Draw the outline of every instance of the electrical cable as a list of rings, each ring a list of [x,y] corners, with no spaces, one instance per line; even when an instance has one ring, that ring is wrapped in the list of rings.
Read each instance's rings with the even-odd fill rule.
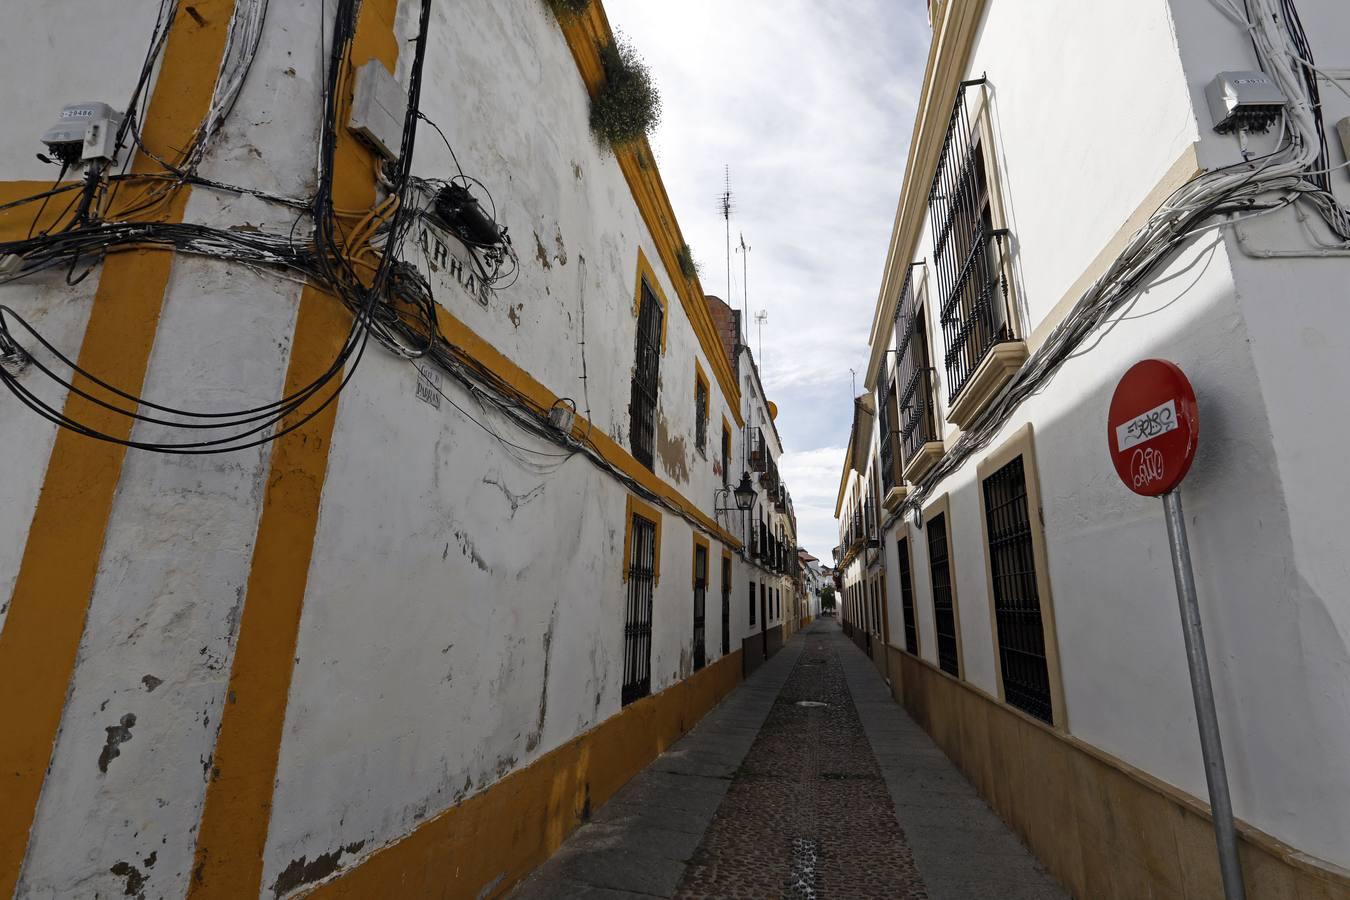
[[[1042,390],[1087,339],[1111,319],[1151,277],[1172,260],[1199,235],[1230,223],[1211,221],[1215,215],[1253,209],[1241,218],[1262,216],[1307,199],[1336,235],[1350,243],[1350,212],[1329,190],[1320,100],[1316,92],[1316,68],[1292,0],[1245,0],[1241,10],[1229,0],[1213,0],[1214,4],[1247,30],[1262,66],[1290,100],[1281,122],[1279,147],[1261,157],[1202,173],[1177,189],[1133,236],[1108,269],[1089,287],[1068,314],[940,460],[915,485],[884,527],[908,513],[919,514],[928,495],[975,454],[989,445],[1023,402]],[[1280,198],[1272,202],[1262,199],[1273,195]],[[1323,246],[1347,247],[1349,243]]]

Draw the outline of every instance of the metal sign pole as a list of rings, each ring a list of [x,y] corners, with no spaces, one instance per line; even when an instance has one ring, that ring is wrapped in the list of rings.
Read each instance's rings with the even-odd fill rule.
[[[1245,890],[1212,684],[1207,659],[1181,499],[1178,490],[1174,489],[1162,495],[1178,594],[1185,645],[1198,723],[1213,821],[1226,900],[1245,900]]]

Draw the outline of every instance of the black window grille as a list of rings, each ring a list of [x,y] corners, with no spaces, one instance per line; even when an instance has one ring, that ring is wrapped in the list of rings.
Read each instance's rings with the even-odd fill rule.
[[[983,486],[991,566],[997,638],[1005,698],[1008,703],[1048,723],[1052,723],[1053,712],[1041,608],[1036,575],[1031,522],[1023,459],[1019,456],[984,479]]]
[[[638,515],[632,518],[628,567],[628,591],[625,626],[624,675],[621,701],[625,705],[650,693],[651,676],[652,619],[655,576],[655,525]]]
[[[636,340],[636,362],[632,384],[630,407],[630,435],[633,455],[642,465],[654,470],[654,442],[656,411],[658,402],[661,330],[664,311],[644,279],[641,289],[641,298]]]
[[[902,538],[897,541],[897,549],[899,560],[898,572],[900,584],[905,650],[912,654],[918,655],[918,635],[916,614],[914,600],[910,550],[906,538]]]
[[[954,108],[929,197],[929,218],[934,231],[934,267],[939,293],[939,316],[945,340],[945,363],[949,399],[955,399],[994,344],[1014,339],[1007,281],[1002,271],[1006,230],[994,229],[985,153],[977,128],[973,127],[965,99],[967,88],[984,83],[980,79],[963,83]]]
[[[731,481],[730,472],[731,447],[732,439],[731,432],[724,427],[722,432],[721,455],[722,483],[724,487],[729,486]]]
[[[934,517],[927,525],[928,542],[939,667],[955,677],[960,677],[959,655],[954,601],[945,512]]]
[[[696,545],[694,559],[693,665],[696,672],[706,665],[706,601],[708,578],[708,555],[706,549]]]
[[[877,383],[877,400],[880,462],[882,471],[883,489],[888,492],[895,484],[895,443],[894,439],[895,425],[893,420],[895,397],[895,385],[887,366],[885,356],[883,356]]]
[[[895,323],[897,354],[896,384],[899,437],[903,459],[907,464],[925,443],[937,440],[933,374],[930,361],[925,309],[918,303],[912,277],[915,266],[911,266],[902,287]]]
[[[723,556],[721,575],[721,655],[726,656],[730,651],[730,619],[732,584],[731,560]]]
[[[756,615],[756,584],[752,581],[749,585],[749,625],[753,628],[756,624],[757,620]]]
[[[708,406],[709,404],[708,387],[706,383],[696,377],[695,400],[695,446],[698,451],[706,455],[707,449]]]

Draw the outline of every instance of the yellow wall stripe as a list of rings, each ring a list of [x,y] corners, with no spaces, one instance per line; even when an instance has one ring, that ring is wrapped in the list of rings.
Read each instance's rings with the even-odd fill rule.
[[[733,549],[740,549],[741,541],[711,518],[695,503],[637,461],[628,450],[620,445],[601,429],[594,427],[582,415],[576,414],[572,433],[574,437],[588,439],[603,459],[656,495],[697,521],[704,530]],[[447,310],[437,306],[439,332],[455,347],[510,385],[537,406],[548,409],[560,398],[518,365]]]
[[[413,897],[472,898],[501,896],[517,881],[555,852],[565,838],[639,771],[689,729],[742,680],[741,653],[738,649],[658,694],[634,702],[593,729],[564,744],[474,796],[423,823],[405,837],[377,851],[308,895],[317,900],[336,898]]]
[[[221,723],[202,814],[188,896],[195,900],[259,896],[275,779],[283,736],[286,708],[336,413],[336,401],[307,424],[275,442]],[[336,298],[309,286],[302,291],[286,382],[286,394],[312,381],[332,364],[351,325],[350,315]],[[333,197],[338,208],[368,209],[376,202],[372,152],[340,127],[334,161]],[[366,0],[361,5],[349,61],[353,68],[377,58],[392,72],[399,52],[393,29],[397,0]]]
[[[262,866],[294,657],[337,405],[335,401],[305,425],[275,441],[246,594],[200,827],[189,895],[196,898],[258,896]],[[339,352],[350,325],[350,316],[336,299],[309,286],[302,293],[286,382],[286,394],[298,390],[324,372]]]
[[[6,726],[0,745],[0,897],[14,893],[66,700],[126,449],[61,430],[55,439],[0,641],[0,719]],[[142,389],[173,259],[168,254],[135,252],[108,257],[103,264],[78,359],[81,366],[130,393]],[[180,14],[166,44],[160,70],[148,107],[146,144],[159,148],[185,146],[207,112],[232,7],[230,0],[193,0],[201,20]],[[63,407],[67,415],[117,437],[129,438],[132,422],[71,394]],[[180,220],[189,194],[184,187],[162,208],[162,219]],[[13,222],[23,221],[24,230],[35,210],[7,215],[4,228],[7,237]],[[99,389],[78,376],[74,383],[93,394]],[[139,156],[133,169],[143,171],[154,164]]]
[[[687,279],[683,274],[677,258],[685,242],[647,139],[643,137],[631,144],[616,148],[615,155],[636,203],[697,338],[714,371],[726,401],[738,425],[745,426],[741,407],[739,386],[696,277]],[[603,84],[604,78],[599,49],[614,39],[602,2],[589,3],[586,13],[563,21],[562,28],[580,75],[588,90],[593,93]]]

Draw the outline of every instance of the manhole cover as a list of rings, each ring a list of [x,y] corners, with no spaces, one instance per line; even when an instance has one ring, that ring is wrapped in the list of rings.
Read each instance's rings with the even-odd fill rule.
[[[822,707],[826,707],[829,705],[824,702],[808,700],[801,701],[798,701],[796,705],[803,707],[813,708]]]

